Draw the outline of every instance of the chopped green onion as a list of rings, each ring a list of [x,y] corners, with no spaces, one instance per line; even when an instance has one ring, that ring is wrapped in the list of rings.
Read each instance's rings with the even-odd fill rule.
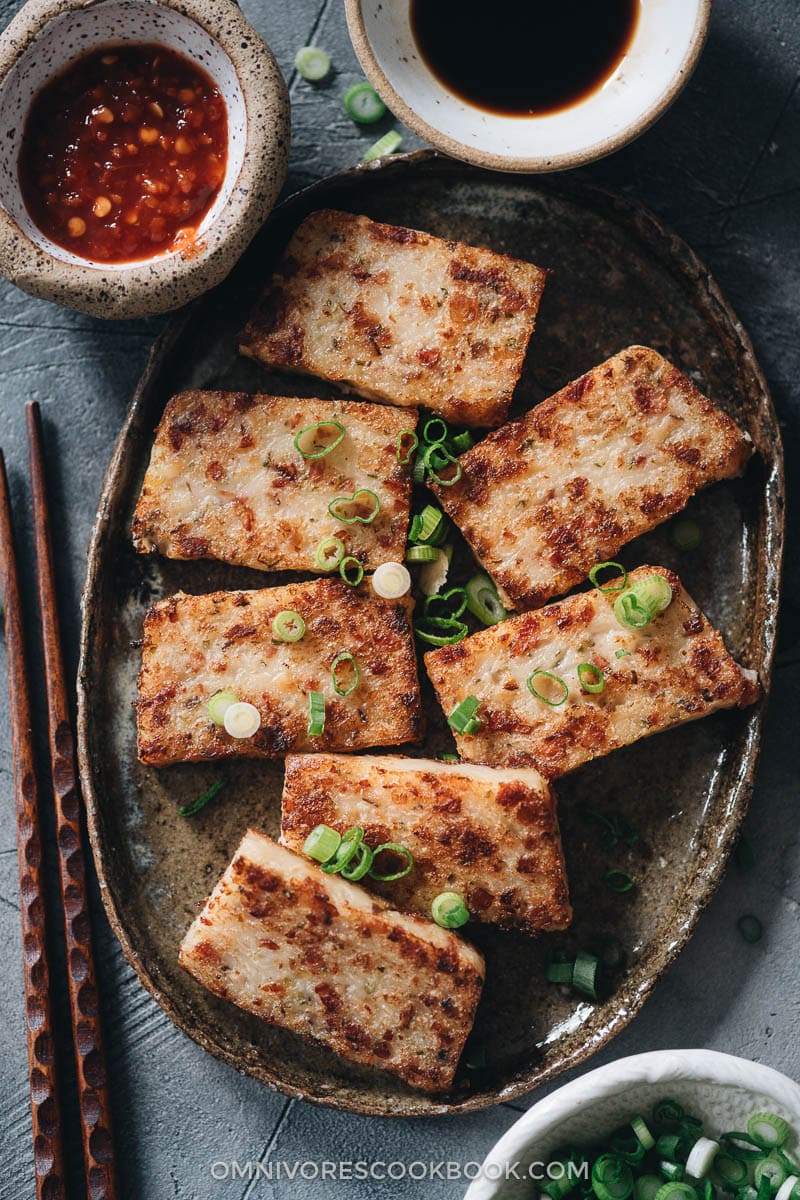
[[[686,1159],[686,1167],[687,1175],[695,1179],[703,1179],[710,1171],[720,1147],[718,1142],[701,1135],[694,1143]]]
[[[464,431],[452,437],[451,441],[451,445],[457,454],[461,454],[469,450],[474,444],[474,439],[469,431]]]
[[[620,591],[624,591],[627,584],[628,575],[626,570],[620,563],[610,561],[597,564],[589,571],[589,579],[593,586],[603,593],[611,593]],[[622,575],[622,581],[613,585],[601,585],[598,581],[598,576],[599,572],[608,568],[612,568]]]
[[[630,1167],[619,1156],[611,1154],[602,1154],[594,1163],[592,1169],[592,1187],[598,1200],[626,1200],[633,1190],[633,1177]]]
[[[412,457],[419,445],[419,440],[416,433],[413,429],[406,429],[399,433],[396,440],[396,454],[397,462],[401,465],[408,465]]]
[[[678,1124],[683,1120],[685,1115],[684,1110],[679,1103],[671,1099],[667,1098],[660,1101],[654,1106],[653,1113],[653,1120],[656,1125],[664,1125],[669,1126]]]
[[[661,1159],[673,1162],[683,1161],[684,1156],[683,1151],[684,1146],[682,1134],[664,1134],[658,1137],[656,1144],[656,1152]]]
[[[605,878],[605,883],[609,889],[619,894],[623,894],[631,891],[634,886],[634,880],[628,873],[621,869],[614,868],[606,871]]]
[[[341,877],[353,882],[357,882],[364,878],[369,872],[371,868],[373,860],[373,853],[369,847],[362,841],[358,847],[358,851],[355,861],[349,863],[340,870]]]
[[[768,1179],[770,1186],[770,1192],[775,1193],[787,1178],[787,1170],[777,1157],[766,1156],[755,1162],[753,1181],[755,1186],[759,1189],[763,1179]]]
[[[701,528],[697,522],[689,518],[681,518],[673,523],[670,533],[670,539],[675,547],[681,551],[689,551],[695,549],[701,544],[703,536]]]
[[[222,689],[214,693],[208,702],[207,707],[208,715],[213,724],[220,727],[224,726],[224,721],[225,713],[230,706],[238,702],[239,698],[237,694],[229,689]]]
[[[448,522],[442,511],[433,505],[426,505],[422,512],[418,514],[419,522],[415,533],[411,536],[410,540],[437,546],[441,545],[447,534]]]
[[[425,424],[422,432],[424,442],[428,445],[439,445],[446,441],[449,435],[449,429],[445,421],[437,417],[428,420]]]
[[[402,857],[406,860],[404,866],[398,870],[387,873],[381,873],[375,870],[374,862],[370,869],[371,878],[383,882],[393,882],[403,878],[410,873],[414,865],[413,855],[408,848],[398,843],[388,842],[376,847],[373,852],[373,859],[377,858],[380,853],[390,853]]]
[[[294,439],[294,446],[304,459],[313,461],[323,458],[332,452],[342,441],[345,435],[345,427],[339,422],[335,420],[325,420],[304,428],[298,432]]]
[[[272,621],[272,632],[275,639],[282,642],[294,643],[302,639],[306,630],[306,625],[301,615],[293,610],[281,610]]]
[[[403,141],[402,135],[397,130],[390,130],[369,147],[361,160],[365,163],[369,163],[384,156],[394,154],[399,148]]]
[[[747,1126],[747,1132],[754,1142],[764,1150],[771,1150],[781,1147],[788,1137],[789,1131],[788,1123],[778,1115],[770,1112],[760,1112],[753,1115],[749,1120]]]
[[[339,572],[340,576],[344,582],[353,587],[357,587],[362,582],[364,575],[364,570],[363,566],[359,560],[353,556],[347,556],[342,559],[339,568]]]
[[[441,755],[439,760],[443,763],[459,763],[460,761],[459,755],[452,753],[446,753]]]
[[[261,716],[259,710],[249,702],[238,701],[225,708],[223,723],[226,732],[231,736],[238,739],[245,739],[253,737],[258,731],[261,725]]]
[[[566,701],[569,695],[569,688],[563,679],[554,673],[538,669],[527,678],[526,684],[531,694],[551,707],[559,707]],[[534,683],[536,679],[548,680],[560,689],[557,698],[549,697],[536,688]]]
[[[583,952],[579,952],[575,960],[572,979],[572,986],[578,991],[595,1001],[598,997],[597,992],[597,986],[600,963],[596,956]]]
[[[685,1170],[681,1165],[668,1160],[664,1160],[659,1163],[659,1169],[663,1177],[669,1181],[679,1182],[683,1180],[685,1176]]]
[[[652,1174],[641,1175],[635,1182],[634,1189],[634,1200],[654,1200],[658,1192],[663,1185],[662,1179],[659,1176]]]
[[[763,1149],[753,1141],[748,1133],[737,1131],[729,1131],[720,1136],[720,1141],[727,1155],[745,1162],[750,1162],[762,1157]]]
[[[424,604],[425,617],[442,617],[456,620],[462,616],[468,604],[466,589],[459,587],[454,587],[443,593],[436,593],[426,597]]]
[[[737,927],[743,939],[750,944],[754,944],[760,941],[763,935],[763,924],[755,915],[747,914],[739,918],[737,922]]]
[[[568,962],[551,962],[546,969],[546,978],[548,982],[559,984],[571,984],[573,975],[574,961]]]
[[[226,785],[228,781],[225,777],[216,781],[204,792],[193,801],[186,805],[179,806],[178,814],[183,817],[193,816],[207,806],[207,804],[213,800]]]
[[[318,569],[327,572],[335,571],[339,566],[345,554],[345,546],[341,540],[332,536],[323,539],[318,545],[315,556],[315,563]]]
[[[721,1153],[716,1156],[714,1164],[714,1171],[719,1181],[727,1188],[738,1187],[747,1181],[748,1169],[744,1162],[725,1153]]]
[[[669,583],[661,574],[654,574],[638,581],[634,586],[620,595],[614,603],[614,612],[617,619],[623,626],[639,629],[648,625],[657,614],[665,610],[672,601],[673,593]]]
[[[340,873],[353,859],[357,855],[364,838],[364,829],[358,825],[347,830],[341,837],[340,843],[334,855],[325,861],[322,868],[325,873],[330,874]]]
[[[339,497],[333,500],[328,506],[328,511],[331,516],[345,524],[351,525],[356,523],[368,525],[374,521],[381,509],[381,504],[377,495],[369,489],[362,488],[357,490],[352,497]]]
[[[342,839],[340,834],[333,828],[324,824],[320,824],[315,827],[308,836],[303,846],[303,853],[319,863],[323,864],[331,860],[338,850]]]
[[[376,568],[371,581],[374,592],[383,599],[393,600],[401,597],[409,592],[411,585],[411,577],[409,571],[402,563],[388,561],[381,564]]]
[[[305,80],[311,82],[320,82],[329,74],[331,67],[331,60],[329,55],[319,47],[305,46],[298,50],[295,56],[294,65],[299,75]]]
[[[615,653],[615,657],[618,659],[625,657],[630,656],[630,651],[623,649],[618,649]]]
[[[323,734],[325,725],[325,698],[322,692],[313,691],[309,693],[309,713],[307,731],[307,736],[319,736]]]
[[[478,731],[483,722],[477,717],[477,712],[480,706],[480,700],[473,695],[469,695],[455,707],[448,718],[448,723],[457,733],[471,735]]]
[[[786,1179],[779,1189],[776,1195],[776,1200],[797,1200],[800,1195],[800,1179],[796,1174],[788,1175]]]
[[[412,470],[412,481],[414,485],[422,485],[425,480],[426,467],[424,458],[421,452],[415,458]]]
[[[436,896],[432,903],[431,914],[434,921],[443,928],[452,929],[459,928],[469,920],[469,913],[462,896],[454,892],[444,892]]]
[[[479,574],[472,577],[466,585],[466,601],[469,611],[481,621],[485,626],[493,626],[506,618],[507,612],[499,599],[494,582],[486,574]]]
[[[675,1180],[666,1182],[657,1193],[656,1200],[698,1200],[697,1194],[692,1186],[683,1182]]]
[[[350,695],[358,687],[360,680],[360,671],[355,657],[349,652],[343,651],[336,655],[330,669],[333,686],[336,694],[345,697]],[[352,668],[352,682],[346,685],[337,677],[337,669],[346,663]]]
[[[578,665],[577,670],[578,677],[582,690],[590,694],[599,694],[604,690],[605,684],[604,674],[601,669],[592,663],[586,662]]]
[[[342,99],[343,108],[349,117],[358,124],[371,124],[380,120],[386,114],[386,106],[368,82],[361,82],[354,85],[346,91]]]
[[[405,557],[407,562],[433,562],[437,561],[441,552],[435,547],[428,545],[415,545],[408,547]]]
[[[646,1154],[646,1149],[635,1135],[626,1127],[611,1136],[610,1143],[611,1150],[631,1166],[638,1165],[644,1158]]]
[[[643,1117],[637,1115],[630,1123],[633,1130],[634,1134],[641,1145],[647,1150],[651,1149],[656,1145],[655,1140],[648,1126]]]
[[[462,477],[463,471],[460,461],[448,451],[442,443],[430,444],[423,453],[423,460],[430,479],[441,487],[450,487],[457,483]],[[446,477],[442,476],[442,472],[452,467],[452,474]]]
[[[433,617],[425,616],[419,621],[414,623],[414,629],[417,636],[423,641],[430,645],[437,647],[456,644],[467,636],[468,630],[467,625],[451,617]]]

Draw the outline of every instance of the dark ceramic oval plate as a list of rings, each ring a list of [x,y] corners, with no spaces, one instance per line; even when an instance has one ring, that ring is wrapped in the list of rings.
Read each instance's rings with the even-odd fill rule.
[[[430,1099],[264,1024],[202,990],[176,965],[179,940],[249,824],[277,833],[282,766],[239,762],[224,768],[231,781],[215,803],[194,819],[181,819],[176,810],[221,774],[215,765],[147,769],[136,762],[133,701],[143,614],[153,600],[181,588],[194,592],[279,583],[278,577],[204,562],[182,563],[137,557],[130,545],[129,524],[157,422],[168,397],[179,388],[211,386],[320,395],[320,383],[272,375],[237,354],[237,335],[277,253],[306,212],[322,207],[343,208],[508,252],[552,269],[516,406],[524,409],[629,343],[647,343],[683,366],[752,436],[759,452],[741,481],[711,488],[690,505],[706,534],[701,550],[678,556],[663,529],[625,550],[626,565],[649,561],[676,568],[740,660],[769,679],[778,601],[783,505],[780,441],[775,414],[748,340],[706,270],[687,247],[635,203],[568,177],[527,178],[481,172],[427,152],[327,180],[283,204],[225,284],[172,322],[155,347],[109,468],[90,552],[84,604],[80,684],[80,758],[91,838],[109,919],[139,977],[178,1026],[211,1052],[284,1093],[355,1111],[389,1116],[471,1111],[523,1093],[593,1053],[627,1024],[686,941],[720,877],[749,801],[764,707],[722,714],[636,745],[581,770],[560,785],[560,807],[575,915],[569,934],[532,940],[482,927],[473,934],[487,955],[487,982],[475,1032],[486,1053],[486,1068],[461,1072],[451,1095]],[[544,967],[553,951],[597,947],[613,936],[623,944],[626,958],[612,975],[612,993],[599,1004],[581,1000],[545,983]],[[621,813],[634,824],[640,840],[606,850],[595,814]],[[612,896],[602,881],[610,865],[627,868],[640,883],[629,896]],[[429,694],[429,754],[447,747],[440,715]]]

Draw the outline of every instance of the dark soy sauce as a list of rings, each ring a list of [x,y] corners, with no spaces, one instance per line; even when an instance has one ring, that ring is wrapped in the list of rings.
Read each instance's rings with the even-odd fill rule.
[[[416,44],[424,62],[446,88],[477,107],[494,113],[516,116],[542,115],[566,109],[600,88],[616,68],[632,42],[640,8],[640,0],[411,0],[411,23]]]

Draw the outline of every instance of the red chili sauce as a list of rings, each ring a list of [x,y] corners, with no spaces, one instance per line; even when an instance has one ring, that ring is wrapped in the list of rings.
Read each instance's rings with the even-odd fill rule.
[[[179,53],[158,44],[122,44],[100,48],[80,58],[45,85],[35,97],[26,125],[18,168],[24,202],[34,222],[50,240],[84,258],[107,263],[146,259],[178,248],[190,251],[196,230],[213,202],[224,178],[227,150],[227,115],[225,102],[211,77]]]

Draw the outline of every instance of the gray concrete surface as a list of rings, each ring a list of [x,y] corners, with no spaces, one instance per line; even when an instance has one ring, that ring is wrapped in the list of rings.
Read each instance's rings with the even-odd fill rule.
[[[670,113],[637,143],[589,170],[590,176],[638,195],[695,245],[727,292],[754,341],[773,391],[784,432],[791,490],[800,460],[800,340],[796,331],[800,278],[800,19],[797,0],[716,0],[710,38],[696,75]],[[507,1106],[459,1120],[401,1123],[360,1119],[287,1101],[213,1060],[177,1031],[139,985],[102,919],[97,917],[99,963],[114,1091],[121,1194],[127,1200],[277,1200],[374,1196],[456,1198],[465,1190],[464,1182],[313,1182],[212,1177],[212,1163],[292,1163],[305,1160],[451,1160],[457,1164],[480,1158],[525,1105]],[[704,917],[691,944],[634,1024],[595,1063],[651,1048],[706,1046],[748,1056],[800,1077],[800,843],[798,839],[797,690],[800,685],[800,620],[796,503],[788,553],[782,644],[748,830],[758,863],[747,876],[732,870]],[[63,602],[71,668],[76,662],[79,593],[89,532],[105,464],[150,344],[162,324],[157,320],[107,325],[28,298],[4,283],[0,289],[0,442],[7,455],[15,500],[22,515],[28,506],[23,405],[30,397],[41,401],[47,424]],[[338,97],[360,74],[348,40],[341,0],[242,0],[245,11],[273,47],[292,87],[293,135],[289,189],[356,161],[375,132],[362,133],[341,114]],[[23,1200],[34,1195],[23,1020],[16,859],[7,728],[0,719],[0,1038],[0,1200]],[[329,85],[315,90],[293,76],[294,50],[312,40],[331,51],[338,73]],[[765,921],[765,938],[755,948],[742,943],[735,928],[737,916],[749,910]],[[23,522],[25,581],[32,599],[28,525]],[[0,18],[5,23],[18,5],[2,0]]]

